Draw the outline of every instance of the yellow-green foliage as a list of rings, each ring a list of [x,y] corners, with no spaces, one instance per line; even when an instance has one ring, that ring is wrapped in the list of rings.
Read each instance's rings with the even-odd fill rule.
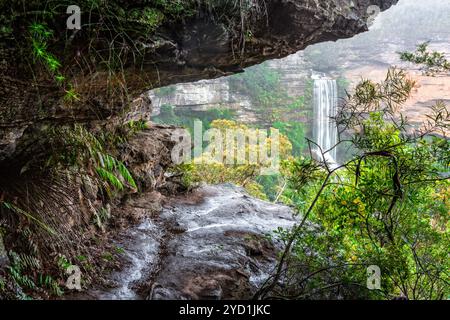
[[[262,187],[255,179],[259,176],[262,168],[270,164],[266,163],[249,163],[248,156],[251,151],[255,151],[256,155],[259,151],[260,145],[256,146],[256,151],[249,148],[255,148],[246,143],[246,160],[244,164],[236,164],[237,152],[237,144],[234,144],[234,149],[233,164],[229,164],[225,161],[219,161],[215,156],[207,152],[203,152],[199,157],[193,159],[192,163],[180,166],[178,169],[184,172],[186,184],[205,182],[211,184],[216,184],[228,182],[245,187],[249,193],[263,199],[267,199]],[[223,150],[225,150],[227,142],[226,139],[226,130],[230,129],[235,130],[242,130],[247,135],[251,129],[247,126],[231,120],[214,120],[211,124],[211,128],[222,131],[223,141]],[[281,134],[279,136],[279,154],[281,159],[287,159],[291,154],[292,150],[292,146],[287,137]],[[267,136],[265,146],[270,150],[272,141],[271,136]],[[252,132],[254,135],[258,129]]]
[[[76,125],[72,128],[65,128],[60,130],[56,130],[56,139],[60,136],[64,137],[64,141],[60,141],[65,150],[58,149],[49,160],[48,165],[53,166],[57,163],[67,166],[77,166],[83,172],[89,174],[93,169],[102,182],[104,187],[110,196],[113,190],[122,191],[126,186],[137,190],[137,186],[131,174],[123,162],[120,161],[106,151],[105,144],[93,134],[80,125]]]

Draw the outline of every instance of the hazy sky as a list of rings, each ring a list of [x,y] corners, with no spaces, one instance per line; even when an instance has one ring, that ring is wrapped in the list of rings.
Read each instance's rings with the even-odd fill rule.
[[[385,12],[381,13],[370,30],[376,30],[382,28],[390,28],[392,32],[392,36],[396,36],[396,33],[400,34],[404,33],[415,34],[422,36],[426,35],[433,36],[439,34],[444,38],[446,34],[450,41],[450,0],[400,0],[398,4]]]

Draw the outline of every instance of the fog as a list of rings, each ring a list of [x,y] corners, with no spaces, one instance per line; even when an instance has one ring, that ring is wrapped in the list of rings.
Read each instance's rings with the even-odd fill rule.
[[[324,72],[333,72],[345,69],[352,65],[370,63],[392,65],[397,65],[401,63],[397,55],[398,51],[413,51],[418,44],[425,42],[430,42],[430,48],[437,51],[450,52],[450,0],[429,0],[425,1],[409,0],[400,0],[397,5],[384,12],[378,14],[370,27],[369,31],[348,39],[339,40],[335,42],[328,42],[312,45],[305,49],[304,54],[307,60],[312,62],[313,69]]]
[[[400,39],[409,41],[430,40],[450,40],[450,0],[427,0],[423,1],[413,0],[400,0],[398,4],[385,12],[381,13],[375,22],[371,29],[371,34],[380,40],[387,39]]]

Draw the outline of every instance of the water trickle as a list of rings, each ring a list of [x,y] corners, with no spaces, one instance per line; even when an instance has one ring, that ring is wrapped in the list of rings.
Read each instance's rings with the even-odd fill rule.
[[[314,79],[314,124],[313,129],[315,142],[321,147],[323,152],[328,151],[325,155],[327,162],[335,163],[337,154],[335,146],[337,142],[337,130],[335,122],[332,117],[336,116],[338,99],[337,88],[337,83],[335,79],[319,78]],[[319,151],[319,159],[323,160]]]
[[[124,238],[118,244],[124,251],[124,260],[129,262],[124,270],[112,273],[111,279],[116,285],[109,289],[100,287],[89,290],[85,295],[81,294],[78,298],[75,295],[75,299],[91,299],[91,298],[103,300],[138,300],[143,298],[135,290],[133,286],[141,280],[145,279],[145,275],[151,271],[157,261],[160,248],[162,233],[158,226],[150,220],[146,220],[139,225],[130,229],[124,234]]]
[[[142,299],[192,299],[249,298],[270,275],[276,266],[276,258],[283,244],[274,237],[269,243],[266,236],[279,228],[290,229],[296,221],[291,208],[255,199],[248,196],[242,188],[225,184],[216,186],[205,186],[181,199],[175,199],[164,208],[157,218],[147,220],[137,226],[126,230],[116,244],[124,249],[123,257],[127,263],[124,269],[111,274],[107,286],[99,286],[71,298],[80,299],[96,299],[119,300]],[[205,200],[193,203],[183,200],[201,199]]]

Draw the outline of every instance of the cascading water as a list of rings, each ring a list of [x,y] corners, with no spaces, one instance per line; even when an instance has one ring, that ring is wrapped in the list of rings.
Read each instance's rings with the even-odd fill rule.
[[[328,151],[325,155],[325,159],[332,164],[336,164],[336,158],[337,152],[336,148],[332,148],[337,144],[337,128],[335,123],[332,118],[336,115],[338,101],[337,84],[336,80],[317,77],[314,81],[314,118],[313,133],[315,142],[321,147],[323,152]],[[316,149],[318,160],[323,160],[321,153]]]

